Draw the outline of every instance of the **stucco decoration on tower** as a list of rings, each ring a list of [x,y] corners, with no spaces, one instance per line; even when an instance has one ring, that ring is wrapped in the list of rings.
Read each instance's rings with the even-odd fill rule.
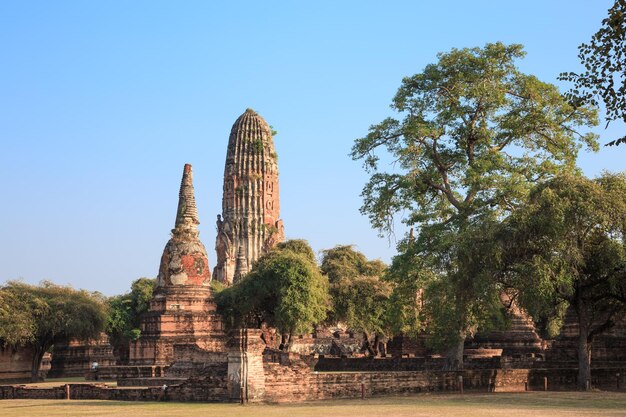
[[[200,285],[209,285],[211,276],[206,249],[199,239],[199,232],[197,227],[199,223],[192,179],[192,168],[190,164],[185,164],[179,194],[179,201],[175,225],[171,238],[166,245],[162,256],[157,281],[157,287]]]
[[[229,285],[243,276],[258,258],[284,239],[284,230],[280,214],[277,156],[273,143],[271,129],[264,119],[251,109],[247,109],[235,122],[232,127],[228,144],[224,176],[222,211],[217,220],[217,237],[216,242],[217,264],[214,270],[214,279]]]

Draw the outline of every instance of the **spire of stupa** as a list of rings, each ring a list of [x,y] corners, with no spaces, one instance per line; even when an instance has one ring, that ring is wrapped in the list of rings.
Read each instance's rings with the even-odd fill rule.
[[[196,232],[197,234],[197,226],[199,223],[197,210],[194,193],[192,166],[189,164],[185,164],[179,192],[179,201],[175,223],[175,227],[171,232],[176,233],[177,231]]]

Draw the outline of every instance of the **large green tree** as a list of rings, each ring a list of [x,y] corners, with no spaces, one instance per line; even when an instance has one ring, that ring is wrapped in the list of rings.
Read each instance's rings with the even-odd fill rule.
[[[340,322],[345,324],[350,330],[363,333],[364,348],[371,355],[375,356],[379,354],[378,343],[381,338],[390,336],[390,328],[388,324],[387,309],[391,287],[389,283],[382,280],[387,266],[380,260],[369,261],[361,252],[357,251],[350,245],[339,245],[334,248],[322,251],[321,271],[327,276],[330,283],[329,291],[331,302],[328,321],[336,323]]]
[[[579,59],[586,69],[580,73],[570,72],[562,73],[559,78],[574,83],[574,87],[568,92],[568,96],[575,105],[588,103],[597,104],[598,99],[602,101],[606,110],[605,118],[608,126],[611,121],[620,120],[626,124],[626,0],[616,0],[614,4],[608,11],[608,16],[603,20],[600,28],[592,37],[590,43],[584,43],[579,46]],[[609,142],[608,146],[626,143],[626,135]]]
[[[33,351],[31,374],[32,381],[39,380],[39,370],[43,356],[55,343],[73,338],[84,340],[98,337],[104,328],[106,319],[106,305],[100,295],[64,286],[59,286],[49,282],[36,286],[17,281],[10,281],[0,288],[0,340],[6,345],[17,347],[24,346],[31,347]]]
[[[402,284],[399,288],[418,288],[426,284],[436,285],[444,291],[447,309],[438,309],[446,315],[447,327],[433,326],[441,318],[429,317],[430,328],[439,328],[452,335],[449,367],[461,365],[463,341],[468,331],[476,326],[484,300],[493,300],[496,288],[488,282],[477,282],[486,276],[473,275],[477,269],[466,250],[474,247],[472,240],[483,222],[493,222],[509,213],[526,196],[531,185],[540,180],[565,170],[573,170],[580,145],[597,149],[596,137],[591,133],[579,133],[579,128],[597,124],[596,110],[588,107],[572,107],[555,86],[519,71],[515,62],[524,55],[522,46],[494,43],[481,48],[457,49],[438,55],[438,62],[425,67],[423,71],[403,80],[391,106],[401,118],[389,118],[371,127],[367,136],[356,140],[351,153],[354,160],[363,159],[365,168],[372,175],[362,194],[364,201],[361,211],[369,216],[372,225],[382,232],[392,232],[394,216],[401,215],[404,222],[419,232],[412,242],[405,241],[400,249],[414,255],[393,259],[391,277],[395,268],[408,270],[407,262],[426,272],[413,272],[412,277],[417,280],[428,277],[429,283]],[[382,160],[389,163],[389,172],[382,171],[378,153],[386,154]],[[415,292],[403,298],[415,299]]]
[[[626,308],[626,174],[605,174],[596,180],[590,180],[580,176],[561,176],[541,184],[534,189],[527,204],[511,216],[505,223],[500,238],[506,248],[501,258],[503,262],[503,276],[519,291],[521,304],[536,318],[549,318],[556,311],[564,311],[567,307],[574,309],[579,331],[578,343],[579,389],[590,389],[591,373],[591,345],[595,337],[613,326],[617,318],[625,317]]]
[[[275,328],[284,336],[283,347],[287,349],[292,335],[310,332],[315,324],[322,322],[325,318],[328,305],[328,281],[321,273],[315,261],[314,253],[305,241],[297,240],[285,242],[258,259],[249,273],[234,285],[219,292],[216,297],[219,311],[224,317],[228,326],[251,326],[260,328],[264,325]]]
[[[131,283],[131,291],[128,293],[107,298],[108,310],[108,316],[105,330],[109,337],[110,341],[116,352],[116,356],[123,362],[128,358],[128,352],[129,342],[138,339],[141,333],[140,328],[140,319],[141,315],[149,310],[149,305],[152,298],[154,288],[156,283],[156,279],[146,278],[140,278]]]

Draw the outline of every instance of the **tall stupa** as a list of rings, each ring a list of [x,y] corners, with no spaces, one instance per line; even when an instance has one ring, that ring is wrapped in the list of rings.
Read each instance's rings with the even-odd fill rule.
[[[194,193],[191,165],[185,164],[180,187],[178,208],[174,228],[162,254],[156,285],[148,312],[144,313],[141,318],[141,337],[129,345],[129,361],[131,365],[170,365],[175,359],[175,346],[189,346],[207,351],[219,352],[224,350],[224,333],[221,319],[215,311],[216,307],[212,299],[210,285],[211,277],[206,250],[199,238],[198,226],[199,222]]]
[[[279,190],[277,157],[273,143],[271,129],[264,119],[251,109],[247,109],[233,124],[229,139],[226,158],[223,188],[222,214],[217,216],[217,226],[218,232],[216,241],[217,263],[213,273],[213,278],[227,285],[234,283],[246,274],[258,258],[284,239],[284,227],[279,215]]]

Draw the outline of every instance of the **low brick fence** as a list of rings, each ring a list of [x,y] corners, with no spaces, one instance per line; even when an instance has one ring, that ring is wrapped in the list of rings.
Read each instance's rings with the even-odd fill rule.
[[[572,368],[526,369],[472,369],[461,371],[442,371],[438,370],[416,371],[348,372],[320,372],[313,370],[310,363],[294,360],[287,363],[267,361],[262,364],[263,372],[248,376],[264,383],[262,395],[249,400],[261,402],[291,402],[346,398],[374,397],[432,392],[458,392],[462,389],[469,392],[512,392],[528,390],[576,390],[577,370]],[[235,400],[228,389],[229,381],[222,375],[191,378],[179,384],[169,386],[165,391],[160,387],[110,387],[103,384],[72,384],[50,388],[37,388],[20,385],[0,386],[0,399],[59,399],[140,401],[225,402]],[[592,369],[592,386],[607,390],[626,390],[626,368]]]
[[[484,392],[507,391],[522,391],[526,389],[530,370],[515,369],[509,370],[496,369],[453,371],[398,371],[376,372],[320,372],[312,371],[303,366],[286,366],[269,362],[265,367],[265,402],[287,402],[317,400],[335,398],[353,398],[411,394],[427,392],[457,392],[461,390],[461,383],[464,391]]]
[[[21,385],[10,385],[0,386],[0,399],[56,399],[136,401],[183,401],[212,402],[224,402],[228,400],[226,381],[222,378],[204,377],[190,379],[180,384],[169,386],[165,391],[160,387],[144,387],[122,388],[112,387],[102,384],[69,384],[57,387],[47,388],[38,388]]]
[[[144,388],[122,389],[114,388],[99,384],[67,384],[69,385],[49,388],[36,388],[25,386],[0,386],[0,399],[72,399],[83,400],[87,399],[108,400],[137,401],[153,401],[157,400],[162,396],[162,392],[161,388]]]

